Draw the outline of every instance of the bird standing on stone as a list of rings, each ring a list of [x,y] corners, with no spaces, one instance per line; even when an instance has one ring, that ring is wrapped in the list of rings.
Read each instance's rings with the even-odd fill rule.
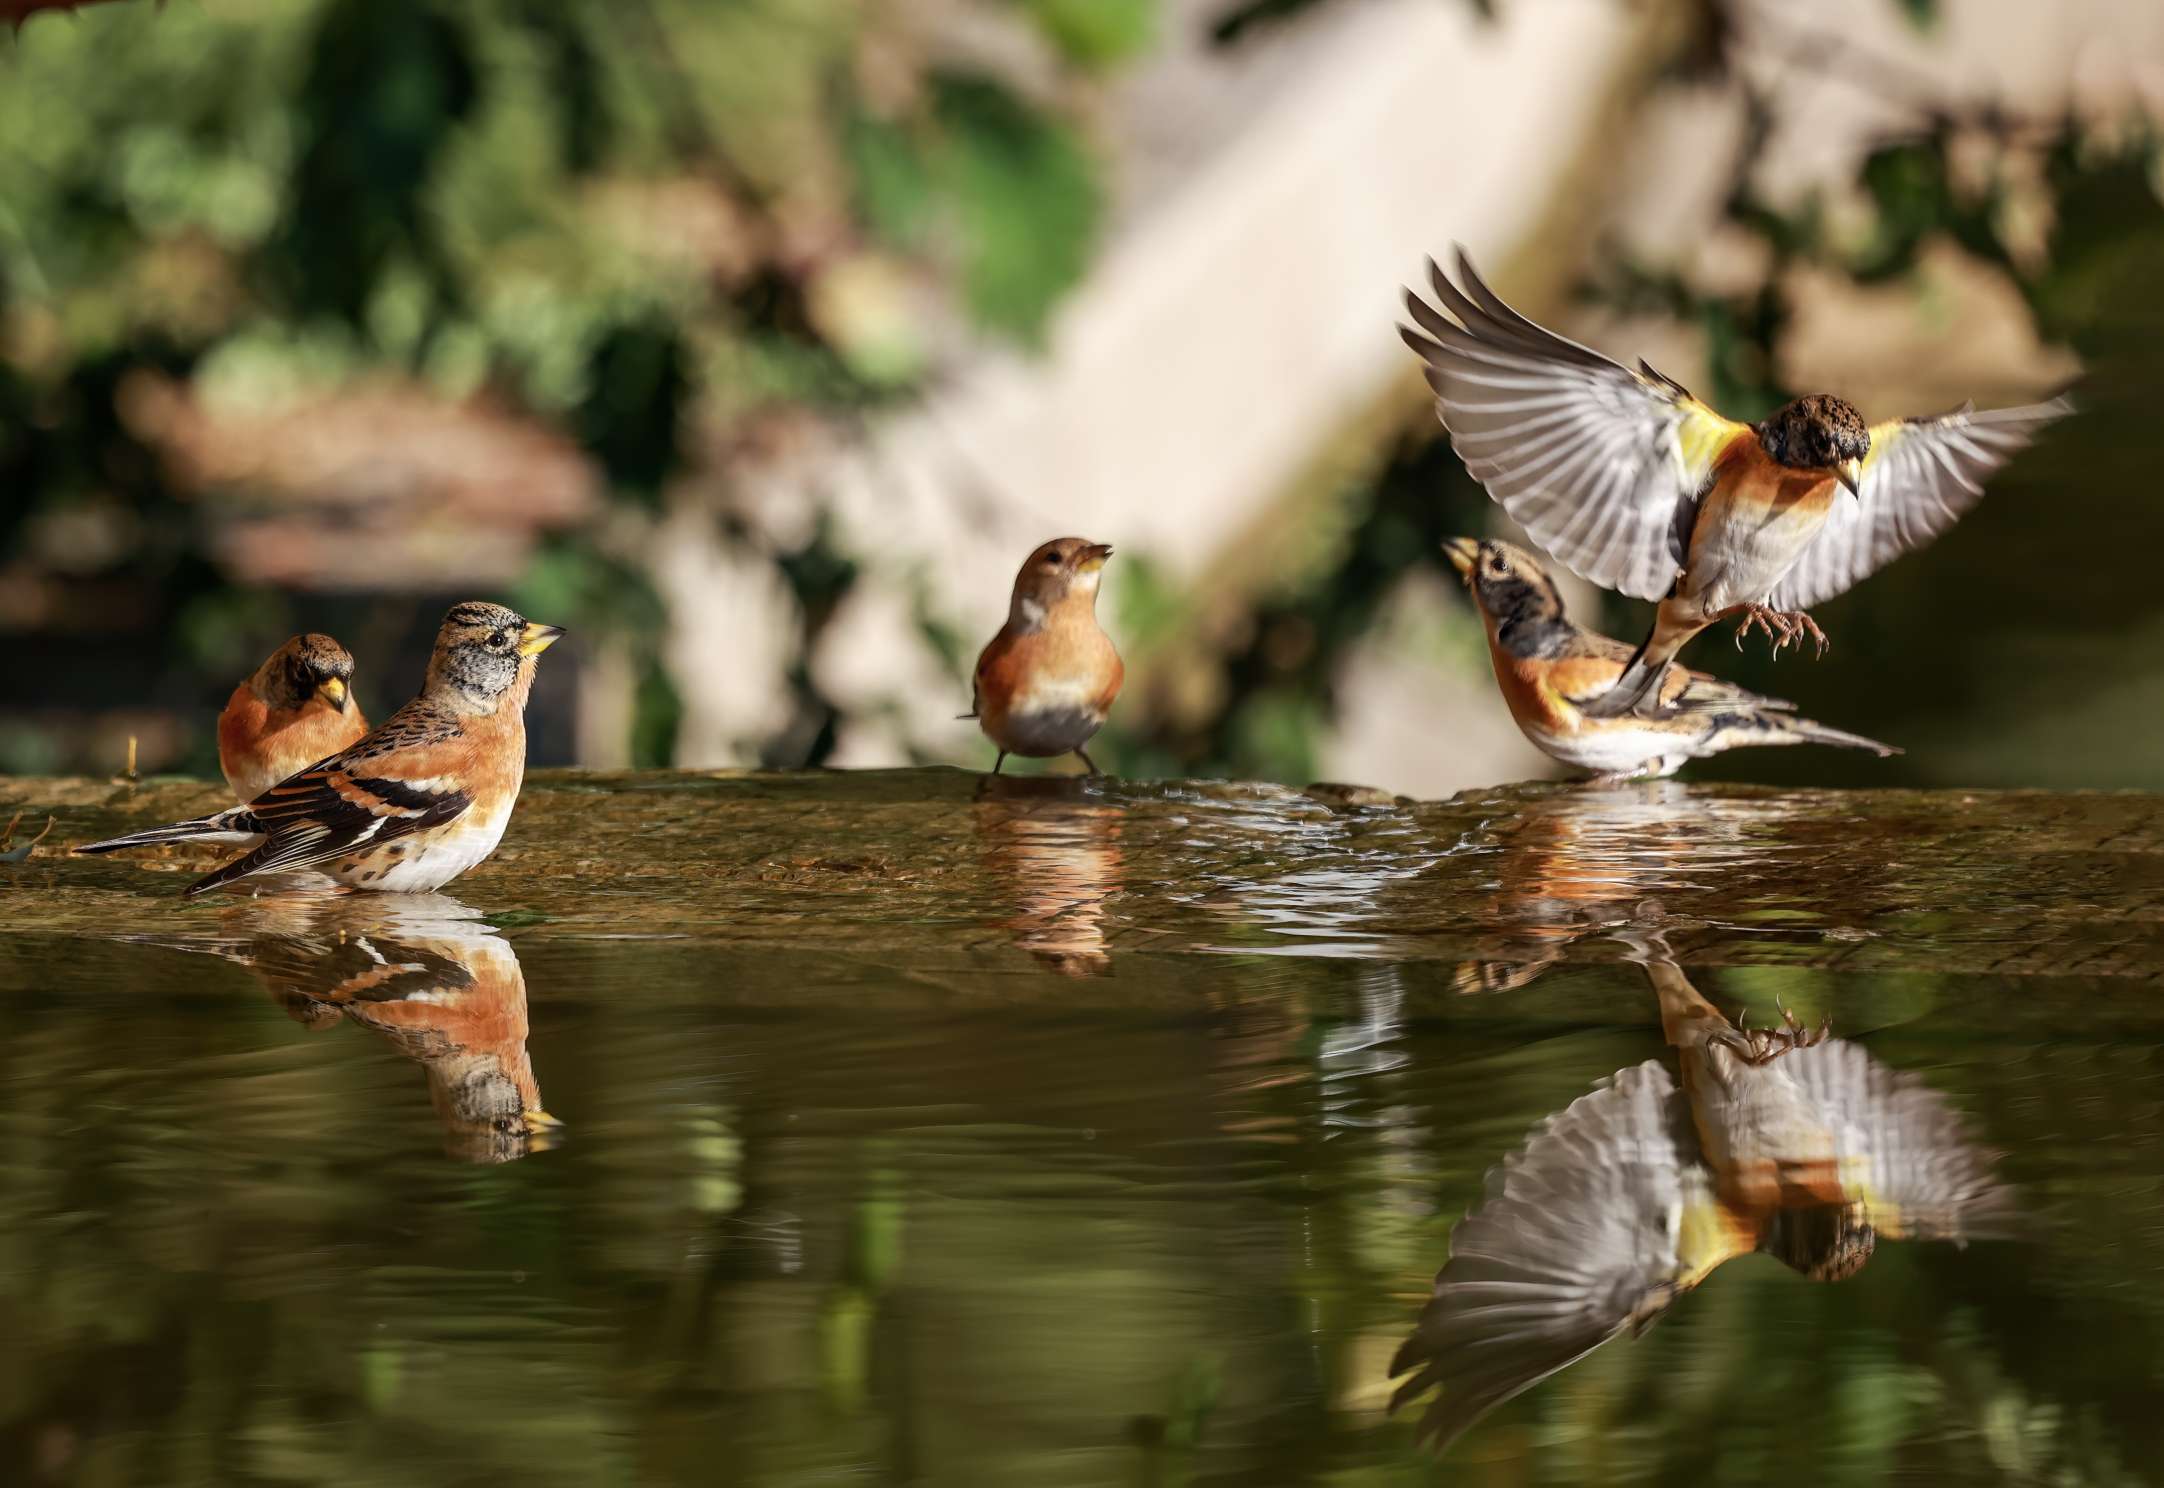
[[[1824,393],[1798,398],[1755,425],[1728,420],[1642,361],[1637,372],[1519,316],[1483,282],[1461,248],[1456,258],[1462,290],[1431,262],[1428,276],[1440,310],[1408,290],[1406,305],[1416,325],[1399,333],[1424,360],[1441,419],[1469,471],[1544,550],[1593,583],[1660,604],[1654,627],[1613,690],[1585,708],[1592,717],[1657,713],[1663,670],[1688,640],[1717,620],[1741,617],[1737,639],[1757,624],[1780,646],[1808,634],[1824,645],[1824,635],[1805,611],[1942,533],[1981,497],[1983,482],[2048,423],[2072,410],[2067,399],[1977,413],[1968,405],[1947,414],[1867,425],[1850,403]]]
[[[440,629],[421,694],[356,743],[271,788],[250,805],[74,849],[83,854],[190,840],[258,843],[249,852],[188,887],[191,896],[253,875],[312,868],[351,888],[399,892],[433,891],[487,858],[502,836],[522,785],[525,756],[524,712],[539,655],[564,633],[559,627],[531,622],[497,603],[469,602],[452,607]]]
[[[974,674],[972,717],[999,750],[993,773],[997,775],[1008,753],[1039,758],[1074,752],[1092,774],[1098,773],[1084,746],[1102,726],[1123,682],[1124,666],[1113,643],[1098,624],[1095,607],[1103,567],[1113,550],[1107,545],[1068,536],[1045,543],[1032,553],[1015,579],[1007,622],[980,654]]]
[[[1663,666],[1649,695],[1658,704],[1651,716],[1596,717],[1591,706],[1610,694],[1633,657],[1629,645],[1571,623],[1556,585],[1533,556],[1510,544],[1456,537],[1443,544],[1447,558],[1462,576],[1485,623],[1496,680],[1513,717],[1528,740],[1554,759],[1592,773],[1598,782],[1671,775],[1687,761],[1750,746],[1817,744],[1869,750],[1883,757],[1901,752],[1890,746],[1796,716],[1792,704],[1760,695],[1673,662]]]
[[[308,633],[291,637],[234,691],[217,721],[220,768],[237,799],[244,805],[291,775],[357,742],[367,732],[368,724],[350,692],[354,658],[328,634]]]

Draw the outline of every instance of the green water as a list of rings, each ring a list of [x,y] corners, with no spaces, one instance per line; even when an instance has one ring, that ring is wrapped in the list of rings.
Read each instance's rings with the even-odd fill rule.
[[[2120,795],[1787,793],[1660,783],[1600,792],[1539,788],[1422,805],[1262,788],[1118,786],[915,771],[856,775],[536,777],[499,855],[443,895],[178,899],[210,853],[71,860],[50,849],[216,805],[205,786],[0,780],[0,814],[60,817],[44,848],[0,877],[0,1482],[108,1484],[1160,1484],[2160,1482],[2164,1443],[2164,798]],[[1388,1415],[1389,1369],[1486,1174],[1603,1078],[1648,1060],[1674,1067],[1645,963],[1672,960],[1721,1012],[1764,1026],[1783,1005],[1851,1042],[1958,1119],[2019,1229],[1962,1246],[1882,1237],[1860,1274],[1826,1285],[1753,1255],[1720,1267],[1641,1337],[1622,1337],[1488,1415],[1439,1459],[1415,1441],[1416,1410]]]

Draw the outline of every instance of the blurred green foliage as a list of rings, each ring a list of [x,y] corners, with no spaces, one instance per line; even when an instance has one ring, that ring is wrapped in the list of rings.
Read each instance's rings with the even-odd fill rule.
[[[838,425],[930,377],[942,301],[981,333],[1033,344],[1058,297],[1084,270],[1103,212],[1102,170],[1073,107],[938,44],[903,3],[487,0],[472,4],[315,0],[280,6],[112,5],[30,22],[0,53],[0,564],[49,567],[39,517],[96,502],[126,513],[125,538],[73,580],[119,579],[142,588],[155,675],[230,679],[263,634],[299,624],[299,608],[269,591],[246,591],[250,624],[231,625],[235,578],[207,548],[197,498],[115,410],[129,375],[152,370],[206,399],[261,403],[384,378],[553,425],[591,456],[607,483],[605,509],[582,530],[553,534],[520,599],[627,652],[639,683],[634,755],[666,762],[678,706],[657,649],[666,625],[640,550],[676,481],[727,481],[698,450],[758,440],[806,414]],[[1037,34],[1054,66],[1081,80],[1130,57],[1154,35],[1155,0],[984,0],[985,23]],[[854,565],[821,526],[802,549],[768,554],[812,613],[850,586]],[[776,747],[789,762],[816,762],[834,719],[810,695]]]

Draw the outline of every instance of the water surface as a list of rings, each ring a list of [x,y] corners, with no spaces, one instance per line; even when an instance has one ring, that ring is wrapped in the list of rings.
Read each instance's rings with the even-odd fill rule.
[[[497,858],[438,896],[176,897],[207,852],[69,861],[49,849],[217,805],[204,785],[0,781],[0,812],[61,819],[44,849],[0,871],[0,1383],[0,1481],[90,1483],[1392,1484],[1442,1482],[2157,1482],[2164,1457],[2164,799],[2123,795],[1800,793],[1658,783],[1600,792],[1540,787],[1419,805],[1361,792],[1096,784],[911,770],[858,775],[538,776]],[[1619,1070],[1684,1077],[1655,986],[1669,967],[1726,1019],[1767,1028],[1785,1005],[1945,1116],[1934,1142],[1987,1176],[1993,1203],[1956,1245],[1881,1233],[1853,1277],[1820,1283],[1757,1253],[1720,1265],[1639,1337],[1623,1336],[1482,1417],[1439,1459],[1417,1441],[1418,1408],[1388,1414],[1390,1372],[1486,1174]]]

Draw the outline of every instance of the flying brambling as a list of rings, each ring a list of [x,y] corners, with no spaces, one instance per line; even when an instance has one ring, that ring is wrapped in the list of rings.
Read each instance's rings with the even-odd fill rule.
[[[209,816],[76,848],[80,854],[188,840],[261,842],[250,851],[188,887],[191,896],[253,875],[312,868],[353,889],[414,892],[432,891],[484,860],[498,844],[520,791],[525,761],[524,711],[539,654],[564,633],[557,627],[530,622],[502,605],[470,601],[453,607],[441,625],[422,693],[357,743],[274,786],[253,803]]]
[[[1112,547],[1076,538],[1060,538],[1043,544],[1031,554],[1016,578],[1007,622],[978,657],[974,677],[973,717],[999,751],[992,774],[998,774],[1008,754],[1043,758],[1074,752],[1093,775],[1097,769],[1083,747],[1103,724],[1124,680],[1124,666],[1113,644],[1099,625],[1094,611],[1103,567]]]
[[[1528,740],[1550,756],[1609,782],[1631,777],[1671,775],[1687,761],[1746,746],[1808,744],[1867,749],[1885,758],[1900,750],[1796,716],[1791,704],[1765,697],[1672,662],[1665,664],[1650,695],[1657,709],[1646,716],[1603,717],[1592,707],[1614,689],[1632,659],[1631,647],[1570,622],[1555,584],[1533,556],[1508,543],[1455,537],[1444,544],[1445,554],[1464,579],[1485,624],[1495,675],[1509,710]]]
[[[360,740],[369,726],[349,691],[355,663],[349,653],[331,636],[311,632],[291,637],[234,691],[217,722],[220,766],[237,799],[245,805],[271,786]]]
[[[1392,1397],[1393,1410],[1438,1385],[1418,1428],[1440,1451],[1492,1409],[1626,1331],[1641,1332],[1730,1258],[1764,1251],[1814,1281],[1841,1281],[1861,1270],[1882,1238],[1965,1241],[2019,1234],[2019,1207],[1949,1101],[1916,1076],[1889,1069],[1856,1045],[1801,1028],[1744,1032],[1699,995],[1672,959],[1646,964],[1682,1074],[1680,1085],[1659,1059],[1632,1066],[1535,1128],[1525,1145],[1488,1176],[1485,1200],[1458,1225],[1421,1320],[1392,1363],[1391,1375],[1414,1374]]]
[[[1595,717],[1657,712],[1663,669],[1689,639],[1717,620],[1741,616],[1738,639],[1756,623],[1780,646],[1808,633],[1824,647],[1824,635],[1804,611],[1939,535],[1981,497],[1983,481],[2072,404],[2063,397],[2038,405],[1865,424],[1853,406],[1830,394],[1800,397],[1756,425],[1729,421],[1643,361],[1636,372],[1522,318],[1487,287],[1459,249],[1460,289],[1430,261],[1430,283],[1447,316],[1408,290],[1405,303],[1418,328],[1399,327],[1407,344],[1423,358],[1441,419],[1468,469],[1545,550],[1593,583],[1660,604],[1655,625],[1616,687],[1586,710]]]

